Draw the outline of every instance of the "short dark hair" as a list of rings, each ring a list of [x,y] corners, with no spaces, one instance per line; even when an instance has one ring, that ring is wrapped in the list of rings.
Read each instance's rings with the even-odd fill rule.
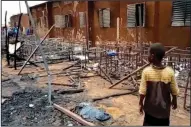
[[[155,43],[151,44],[150,48],[150,52],[152,55],[153,53],[155,57],[160,61],[162,61],[162,60],[165,55],[165,50],[164,46],[160,43]]]

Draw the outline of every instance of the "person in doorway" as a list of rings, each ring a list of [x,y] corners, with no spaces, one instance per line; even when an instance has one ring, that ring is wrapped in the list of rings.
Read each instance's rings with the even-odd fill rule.
[[[150,46],[149,52],[149,56],[148,58],[151,65],[145,68],[142,73],[141,82],[139,90],[140,98],[139,105],[141,114],[145,113],[144,119],[143,126],[169,126],[170,122],[170,113],[171,105],[174,110],[177,108],[177,97],[179,90],[175,80],[175,75],[173,69],[167,66],[163,66],[162,64],[162,60],[165,55],[165,48],[159,43],[155,43]],[[172,101],[171,98],[171,94],[172,96]]]

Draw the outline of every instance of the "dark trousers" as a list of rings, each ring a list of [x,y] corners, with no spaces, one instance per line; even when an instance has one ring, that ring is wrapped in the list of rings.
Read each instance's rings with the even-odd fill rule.
[[[144,121],[143,126],[169,126],[170,122],[170,119],[168,118],[162,119],[156,118],[152,116],[148,115],[150,114],[145,113]]]

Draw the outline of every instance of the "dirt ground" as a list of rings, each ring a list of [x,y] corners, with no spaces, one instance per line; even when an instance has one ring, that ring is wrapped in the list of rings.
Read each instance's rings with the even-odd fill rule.
[[[95,106],[100,107],[106,110],[113,118],[112,122],[110,122],[103,125],[127,125],[125,126],[134,125],[138,125],[138,126],[142,125],[143,121],[143,116],[139,114],[138,109],[138,103],[139,99],[138,96],[129,94],[130,95],[127,95],[116,97],[106,99],[99,101],[93,102]],[[81,79],[85,88],[86,89],[84,93],[77,95],[79,94],[68,96],[68,98],[73,98],[69,100],[75,99],[72,101],[68,101],[68,103],[60,99],[60,100],[56,102],[62,105],[63,105],[69,109],[70,109],[76,105],[76,104],[87,100],[91,100],[91,98],[100,97],[110,94],[123,92],[128,91],[127,89],[131,87],[129,86],[125,86],[119,85],[112,89],[107,88],[111,85],[107,81],[102,78],[98,76],[94,77]],[[183,109],[183,98],[179,96],[178,101],[178,109],[174,111],[171,112],[171,125],[181,126],[182,125],[190,125],[190,112]],[[16,76],[19,71],[20,67],[19,66],[18,70],[14,70],[14,68],[8,68],[6,65],[5,60],[2,60],[2,72],[3,74],[2,79],[6,79],[7,77],[11,78]],[[22,74],[27,73],[31,73],[35,74],[39,76],[46,74],[44,70],[41,68],[35,67],[31,65],[30,66],[25,68],[22,73]],[[61,63],[49,65],[50,69],[52,73],[61,72],[63,68],[64,68],[72,63],[66,62],[62,62],[64,63]],[[47,77],[39,77],[35,82],[35,87],[43,89],[47,89]],[[55,83],[62,83],[66,84],[69,83],[69,79],[67,76],[61,75],[54,75],[53,78],[52,82]],[[61,86],[53,85],[53,90],[58,89],[67,89],[67,87],[65,86]],[[27,84],[23,84],[23,86],[31,85],[28,82]],[[3,88],[2,88],[2,92],[8,90]],[[183,89],[180,90],[183,91]]]

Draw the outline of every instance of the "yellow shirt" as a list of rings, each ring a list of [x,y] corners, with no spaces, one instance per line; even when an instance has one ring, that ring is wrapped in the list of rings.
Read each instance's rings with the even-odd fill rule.
[[[173,69],[169,67],[159,68],[156,67],[152,65],[150,66],[145,68],[142,73],[141,84],[140,83],[139,93],[146,96],[145,99],[144,108],[145,112],[146,112],[152,116],[158,118],[166,118],[170,116],[170,112],[171,100],[170,94],[174,95],[178,95],[179,91],[178,87],[176,83],[175,77]]]
[[[163,69],[157,69],[151,66],[150,66],[146,68],[145,68],[142,73],[141,84],[140,83],[139,93],[143,95],[146,95],[147,83],[147,81],[160,81],[166,83],[166,84],[170,82],[170,86],[172,93],[170,94],[174,95],[178,95],[179,91],[178,87],[176,83],[175,76],[173,69],[169,67],[167,67]]]

